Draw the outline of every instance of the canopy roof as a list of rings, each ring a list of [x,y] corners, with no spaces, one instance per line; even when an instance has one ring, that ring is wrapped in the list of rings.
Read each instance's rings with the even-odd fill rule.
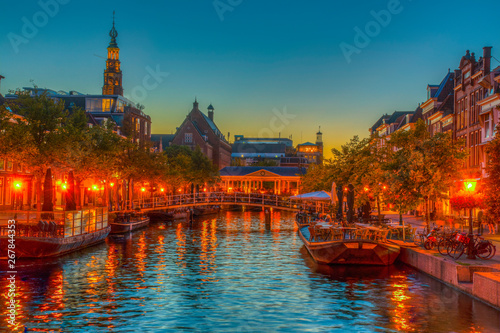
[[[319,192],[314,192],[303,194],[297,195],[290,198],[292,199],[297,199],[315,201],[330,201],[331,199],[330,194],[324,191],[317,191]]]

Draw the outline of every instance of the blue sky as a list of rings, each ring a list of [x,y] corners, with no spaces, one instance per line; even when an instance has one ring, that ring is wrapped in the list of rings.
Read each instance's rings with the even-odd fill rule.
[[[324,135],[325,146],[328,150],[347,141],[354,135],[367,136],[369,127],[383,114],[399,110],[414,110],[418,104],[425,101],[427,84],[438,84],[449,69],[454,70],[467,49],[481,56],[483,46],[493,46],[493,56],[500,60],[500,37],[497,14],[500,8],[499,1],[488,1],[475,4],[468,1],[384,0],[360,1],[275,1],[251,0],[105,1],[59,0],[59,8],[49,15],[43,15],[43,6],[37,1],[10,2],[0,13],[0,74],[6,77],[1,86],[1,92],[30,85],[31,79],[40,87],[93,94],[101,92],[112,14],[115,9],[125,94],[130,96],[134,88],[141,87],[149,68],[169,74],[143,98],[137,98],[153,120],[153,133],[173,133],[190,110],[195,96],[204,110],[211,102],[215,108],[215,119],[222,132],[249,136],[270,135],[292,136],[295,144],[314,140],[319,125]],[[365,33],[367,25],[372,28],[369,38],[347,61],[340,46],[342,42],[355,46],[356,26]],[[376,29],[373,11],[379,14],[382,9],[390,13],[390,22]],[[29,23],[38,23],[37,32],[23,35],[23,16]],[[22,43],[13,48],[13,35],[24,38]],[[40,3],[50,3],[57,0],[47,0]],[[493,59],[493,66],[500,65]]]

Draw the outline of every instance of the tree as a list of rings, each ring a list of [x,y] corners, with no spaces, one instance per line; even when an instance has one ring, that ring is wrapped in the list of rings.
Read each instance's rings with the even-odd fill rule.
[[[64,145],[64,120],[69,118],[62,101],[56,102],[44,94],[32,96],[27,93],[20,93],[16,100],[6,102],[2,107],[4,115],[7,109],[23,117],[16,117],[14,122],[7,126],[0,134],[1,143],[0,150],[0,155],[19,162],[25,165],[35,177],[37,186],[37,209],[41,210],[42,186],[42,180],[48,168],[58,168],[60,161],[64,159],[61,155],[64,151],[60,148]],[[45,192],[52,189],[45,187]],[[44,197],[49,198],[48,193]]]
[[[426,220],[429,224],[429,201],[447,198],[449,189],[458,178],[460,167],[466,157],[466,153],[462,148],[462,141],[453,141],[450,133],[438,133],[431,137],[424,122],[420,119],[412,130],[404,131],[398,131],[392,134],[387,143],[389,147],[386,166],[387,176],[392,200],[399,209],[401,219],[401,212],[414,207],[423,199],[425,206]]]
[[[313,164],[308,167],[306,174],[301,177],[301,192],[303,193],[319,191],[324,190],[330,192],[332,184],[333,175],[330,169],[329,170],[330,165],[329,160],[325,160],[323,164]]]
[[[500,181],[500,132],[497,127],[497,131],[494,139],[488,143],[486,150],[489,160],[486,170],[488,174],[488,177],[484,178],[484,189],[486,209],[487,218],[494,221],[500,221],[500,195],[499,197],[498,192]]]

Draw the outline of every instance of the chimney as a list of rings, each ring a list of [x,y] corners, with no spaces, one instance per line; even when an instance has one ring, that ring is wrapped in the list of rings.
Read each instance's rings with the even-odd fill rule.
[[[5,76],[4,78],[1,74],[0,76],[0,88],[1,88],[1,80],[5,78]],[[0,89],[0,93],[1,93],[1,89]]]
[[[491,67],[490,69],[491,63],[491,51],[492,47],[484,47],[483,50],[483,73],[484,75],[488,75],[490,73]]]
[[[211,103],[207,109],[208,111],[208,116],[210,120],[214,121],[214,108]]]

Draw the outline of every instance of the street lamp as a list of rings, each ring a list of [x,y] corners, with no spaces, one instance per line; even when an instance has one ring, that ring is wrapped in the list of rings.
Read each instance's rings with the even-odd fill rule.
[[[473,252],[474,245],[473,238],[473,208],[469,208],[469,236],[470,238],[468,246],[468,259],[475,259],[475,255]],[[475,190],[475,189],[477,182],[475,179],[466,179],[468,180],[464,180],[464,183],[465,191],[471,195],[472,195]]]

